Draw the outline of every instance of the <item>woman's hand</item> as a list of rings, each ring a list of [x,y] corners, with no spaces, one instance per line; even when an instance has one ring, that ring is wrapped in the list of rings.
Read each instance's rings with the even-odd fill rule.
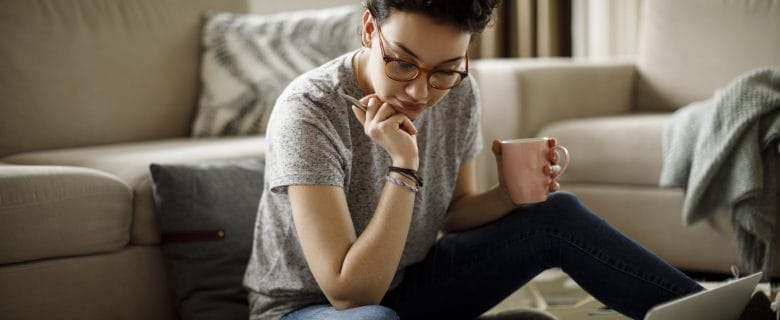
[[[368,107],[365,113],[355,106],[352,106],[352,111],[364,127],[364,131],[369,138],[383,148],[390,156],[394,166],[418,170],[419,161],[418,156],[418,149],[416,137],[417,130],[411,120],[404,114],[396,111],[390,104],[382,101],[374,95],[369,95],[359,100]]]
[[[553,138],[548,139],[548,145],[550,149],[548,157],[550,164],[544,167],[544,171],[548,176],[548,183],[549,191],[552,192],[559,190],[560,185],[557,181],[557,177],[561,171],[561,167],[558,163],[560,159],[555,151],[555,147],[557,146],[557,141]]]
[[[551,163],[543,168],[544,173],[548,175],[548,190],[551,192],[557,191],[560,186],[556,179],[561,169],[560,165],[558,165],[559,158],[554,149],[557,144],[555,139],[552,138],[548,140],[548,144],[550,151],[548,154],[548,159]],[[512,202],[509,196],[509,193],[504,179],[502,162],[501,157],[501,142],[497,139],[492,142],[492,151],[494,155],[498,172],[499,188],[506,197],[506,201]]]

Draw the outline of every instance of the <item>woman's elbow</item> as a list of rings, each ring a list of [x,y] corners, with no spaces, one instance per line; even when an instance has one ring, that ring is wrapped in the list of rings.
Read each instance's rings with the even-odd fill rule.
[[[357,290],[352,286],[348,287],[342,288],[330,288],[330,290],[323,290],[327,298],[333,307],[337,310],[342,310],[360,307],[370,305],[378,305],[385,294],[377,294],[361,290]]]

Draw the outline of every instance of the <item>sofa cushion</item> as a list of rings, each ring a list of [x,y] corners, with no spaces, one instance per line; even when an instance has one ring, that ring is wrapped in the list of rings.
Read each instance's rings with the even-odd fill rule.
[[[637,106],[639,110],[674,110],[690,103],[708,98],[717,89],[723,86],[743,72],[763,66],[780,65],[780,40],[777,35],[780,28],[780,1],[718,1],[714,3],[710,0],[654,0],[644,2],[642,23],[637,61],[639,73],[637,85]]]
[[[707,219],[686,227],[682,222],[683,191],[677,188],[661,189],[651,186],[635,186],[580,183],[562,184],[562,189],[574,193],[594,212],[604,219],[612,226],[674,266],[685,270],[710,272],[728,274],[732,265],[739,265],[730,218],[727,208],[720,209]],[[780,261],[780,256],[775,260]]]
[[[636,115],[590,118],[557,122],[545,127],[538,135],[556,138],[560,144],[566,146],[570,151],[572,160],[568,169],[558,180],[563,184],[570,182],[658,186],[662,162],[661,138],[664,124],[669,114],[640,114]]]
[[[111,320],[176,320],[167,283],[162,254],[158,246],[129,246],[124,249],[103,254],[42,260],[31,262],[0,266],[0,319],[46,319]]]
[[[113,174],[132,188],[133,193],[131,242],[137,244],[157,244],[160,239],[158,226],[155,219],[149,165],[153,162],[182,162],[218,159],[264,158],[265,140],[263,136],[249,136],[243,137],[194,139],[190,138],[175,139],[138,143],[131,143],[25,153],[2,159],[0,161],[18,164],[50,164],[87,167]]]
[[[0,1],[0,101],[0,157],[29,151],[188,136],[197,103],[199,59],[199,37],[204,13],[213,10],[246,12],[247,0],[133,0],[82,0],[78,1],[34,0]]]
[[[128,244],[132,209],[132,192],[126,184],[107,173],[85,168],[53,166],[29,166],[5,165],[0,167],[0,264],[14,263],[39,259],[93,254],[117,250]]]
[[[154,195],[162,237],[162,248],[167,264],[169,279],[176,293],[181,316],[184,320],[199,319],[244,319],[248,318],[247,294],[242,285],[243,275],[252,250],[255,219],[259,202],[263,189],[264,161],[250,159],[190,164],[152,164],[150,168],[154,183]]]
[[[198,111],[192,130],[192,136],[214,136],[264,133],[270,112],[279,94],[297,76],[347,52],[358,48],[360,44],[357,32],[360,22],[361,7],[356,5],[323,9],[295,11],[264,15],[247,15],[227,13],[218,13],[208,16],[202,32],[202,44],[203,50],[201,74],[202,88]]]

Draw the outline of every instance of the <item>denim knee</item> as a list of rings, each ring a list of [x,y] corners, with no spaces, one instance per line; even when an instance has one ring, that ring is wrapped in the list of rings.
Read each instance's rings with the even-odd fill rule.
[[[562,222],[569,222],[573,223],[597,220],[602,220],[598,215],[593,212],[574,194],[567,192],[554,192],[549,194],[548,199],[543,202],[531,205],[518,210],[529,212],[535,212],[539,214],[538,219],[547,220],[549,219],[555,221],[556,225],[561,225]]]
[[[318,305],[314,305],[302,308],[288,314],[282,317],[283,320],[301,320],[305,319],[338,320],[398,320],[399,317],[395,311],[384,306],[378,305],[369,305],[342,310],[337,310],[329,304],[322,304]]]
[[[396,320],[400,319],[397,313],[393,310],[387,307],[379,305],[369,305],[355,308],[350,310],[351,313],[354,312],[355,319],[378,320]]]
[[[554,192],[549,194],[547,201],[552,204],[559,206],[572,207],[577,207],[582,205],[581,202],[577,196],[571,193],[563,191]]]

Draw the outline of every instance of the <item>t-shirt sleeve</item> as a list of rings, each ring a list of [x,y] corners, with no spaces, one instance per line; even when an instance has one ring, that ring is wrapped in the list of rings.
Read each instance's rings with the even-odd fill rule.
[[[345,174],[344,165],[344,160],[339,151],[344,149],[337,131],[326,115],[327,110],[302,94],[282,96],[276,105],[267,132],[268,146],[268,166],[267,177],[271,191],[277,193],[286,193],[288,185],[330,185],[343,187]]]
[[[468,104],[466,110],[469,110],[468,119],[468,126],[466,127],[461,164],[474,159],[480,152],[483,146],[483,140],[481,126],[481,109],[478,88],[472,76],[467,79],[469,80],[468,84],[470,87],[464,101]]]

